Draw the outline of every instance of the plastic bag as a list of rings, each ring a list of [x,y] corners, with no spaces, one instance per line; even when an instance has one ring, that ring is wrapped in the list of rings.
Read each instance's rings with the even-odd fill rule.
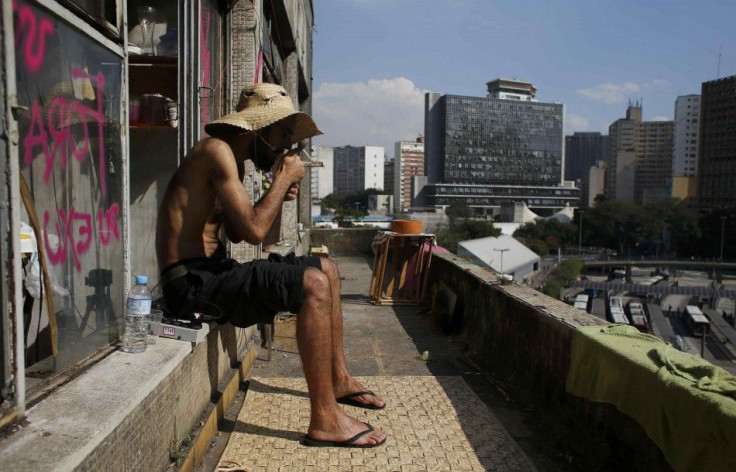
[[[40,263],[39,262],[38,253],[33,252],[31,257],[25,268],[25,273],[24,282],[27,292],[35,299],[41,299],[41,286],[42,280]]]

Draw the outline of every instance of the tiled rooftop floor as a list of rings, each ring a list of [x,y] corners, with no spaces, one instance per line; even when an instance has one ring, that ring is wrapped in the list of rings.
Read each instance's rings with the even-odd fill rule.
[[[294,337],[295,320],[287,319],[276,324],[272,359],[267,362],[265,349],[259,352],[258,360],[250,373],[251,381],[242,409],[225,422],[233,432],[221,434],[219,442],[228,441],[220,462],[212,456],[205,460],[204,471],[255,470],[320,470],[536,470],[532,462],[546,470],[572,470],[555,443],[554,432],[535,433],[527,426],[531,412],[507,400],[506,393],[463,362],[465,343],[460,339],[444,336],[426,317],[418,313],[422,306],[375,306],[368,297],[372,261],[359,258],[334,258],[341,274],[347,364],[352,374],[387,400],[387,410],[377,411],[350,408],[350,413],[390,432],[386,445],[368,450],[305,447],[298,444],[308,425],[308,403],[303,375]],[[425,351],[429,351],[429,362],[417,358]]]
[[[367,412],[352,408],[350,412],[362,420],[384,428],[391,436],[384,445],[372,449],[310,448],[299,445],[303,429],[309,420],[309,403],[305,381],[301,378],[253,378],[227,447],[217,468],[218,472],[294,470],[334,471],[376,471],[381,470],[404,471],[529,471],[535,469],[501,424],[474,393],[461,377],[399,376],[380,376],[360,379],[382,393],[389,406],[384,410]]]

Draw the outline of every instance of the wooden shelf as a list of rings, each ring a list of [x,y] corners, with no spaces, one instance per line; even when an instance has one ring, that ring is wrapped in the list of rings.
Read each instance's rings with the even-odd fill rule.
[[[151,66],[155,65],[170,66],[176,67],[178,64],[178,56],[167,56],[163,55],[159,56],[149,55],[129,55],[129,66]]]
[[[129,125],[131,129],[168,129],[175,130],[177,129],[172,127],[167,124],[143,123],[135,123]]]
[[[129,56],[129,93],[131,98],[136,97],[140,97],[145,94],[159,94],[178,102],[178,56],[161,56],[141,55],[139,56]]]

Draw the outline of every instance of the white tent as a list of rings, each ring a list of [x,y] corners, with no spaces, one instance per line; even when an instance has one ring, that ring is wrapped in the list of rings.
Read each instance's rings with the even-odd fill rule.
[[[507,235],[502,235],[497,238],[489,237],[458,242],[458,255],[472,261],[480,266],[488,267],[498,273],[511,275],[516,280],[521,280],[539,269],[542,258],[512,237]]]

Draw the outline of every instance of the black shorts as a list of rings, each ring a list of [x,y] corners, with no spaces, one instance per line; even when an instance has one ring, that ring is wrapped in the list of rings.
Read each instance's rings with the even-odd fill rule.
[[[245,327],[260,323],[271,323],[278,312],[286,311],[297,314],[300,309],[303,299],[303,277],[307,266],[322,270],[321,259],[316,256],[305,256],[297,257],[292,254],[284,257],[272,253],[267,260],[255,260],[242,264],[232,259],[210,258],[185,259],[167,267],[161,272],[162,290],[170,316],[183,319],[190,319],[193,313],[201,313],[218,319],[220,323],[228,322],[239,327]],[[165,275],[171,271],[178,275],[172,278]],[[185,266],[186,271],[177,268]]]

